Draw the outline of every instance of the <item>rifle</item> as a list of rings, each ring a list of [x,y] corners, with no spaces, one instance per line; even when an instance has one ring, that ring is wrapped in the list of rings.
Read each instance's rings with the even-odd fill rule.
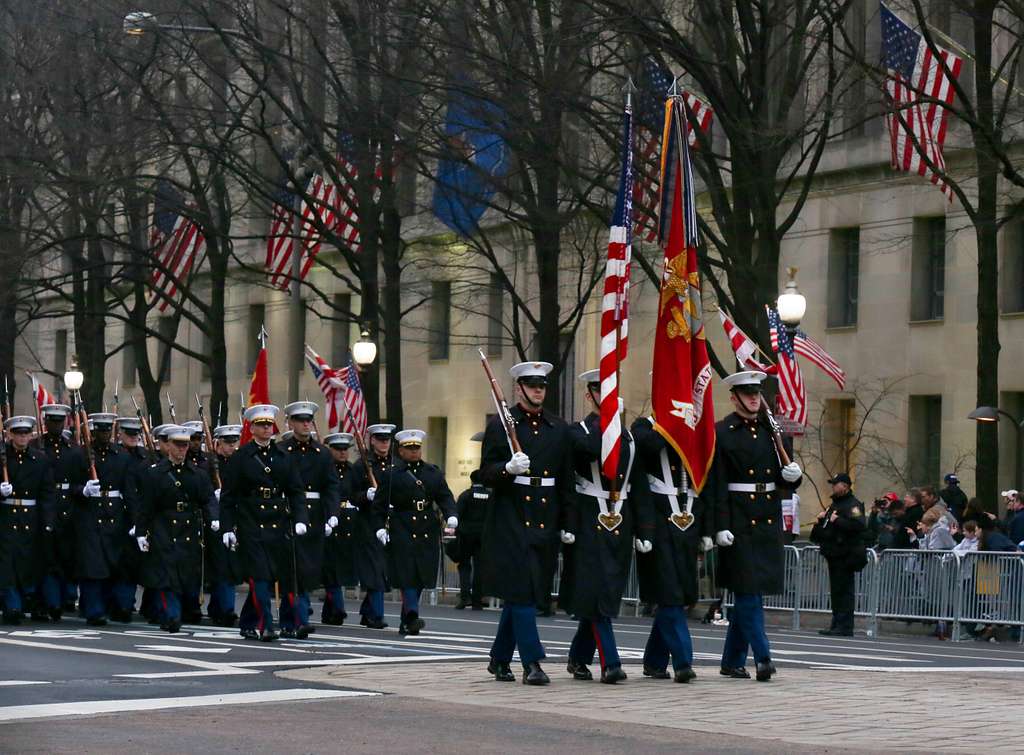
[[[175,406],[173,401],[168,391],[166,395],[169,407],[169,412],[171,419],[172,423],[177,424]]]
[[[372,468],[371,459],[364,439],[362,433],[357,430],[353,435],[360,455],[363,460],[367,470],[368,477],[372,487],[376,488],[378,485]],[[353,428],[357,429],[358,425],[350,408],[340,392],[336,395],[341,399]]]
[[[203,427],[204,436],[207,447],[208,461],[210,465],[211,478],[214,483],[216,488],[220,489],[222,485],[219,473],[219,464],[214,447],[212,434],[208,423],[205,416],[204,408],[197,392],[195,398],[199,413],[199,417]]]
[[[502,390],[495,377],[484,352],[482,348],[478,348],[484,370],[490,385],[492,396],[499,419],[504,429],[510,450],[514,454],[522,451],[515,430],[514,420],[511,415],[509,407],[504,397]]]
[[[98,475],[96,470],[94,452],[92,445],[91,431],[89,430],[87,416],[83,422],[80,415],[85,413],[85,409],[82,404],[80,394],[76,391],[78,410],[79,414],[76,414],[76,431],[81,427],[81,433],[84,434],[84,447],[92,480],[98,480]]]
[[[113,425],[112,438],[116,441],[118,434],[118,423],[117,418],[119,415],[119,400],[118,396],[119,388],[119,379],[116,379],[113,394],[113,399],[112,410],[115,416],[115,419]]]
[[[131,397],[137,416],[141,423],[145,442],[148,450],[154,453],[155,449],[155,444],[151,433],[150,426],[146,418],[142,412],[133,394]]]
[[[762,396],[761,407],[761,411],[769,426],[779,458],[781,466],[785,466],[791,463],[791,459],[784,446],[783,441],[781,427],[772,413],[763,397]],[[819,500],[819,504],[823,510],[827,510],[823,503]]]
[[[1,437],[0,435],[0,466],[2,466],[2,481],[9,484],[6,443],[7,437],[5,428]],[[0,409],[0,425],[5,427],[7,419],[9,419],[11,415],[10,403],[8,393],[7,379],[5,375],[4,382],[4,407]]]
[[[35,407],[37,426],[37,432],[36,441],[38,448],[42,450],[44,448],[43,433],[44,430],[42,421],[41,408],[39,404],[37,391],[33,390],[33,403]],[[32,379],[32,374],[26,370],[25,375]]]

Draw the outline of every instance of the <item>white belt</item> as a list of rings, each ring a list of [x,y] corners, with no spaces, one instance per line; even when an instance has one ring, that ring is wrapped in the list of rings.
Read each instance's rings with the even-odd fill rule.
[[[58,489],[63,490],[69,490],[70,488],[70,483],[61,483],[58,485]]]
[[[512,481],[516,484],[533,487],[555,487],[555,478],[549,477],[539,477],[515,476]]]
[[[674,487],[676,486],[666,484],[664,480],[656,476],[648,474],[647,476],[651,493],[669,496],[685,496],[691,492],[687,486]]]
[[[103,493],[101,490],[101,497],[116,498],[121,498],[122,496],[120,490],[110,490]]]
[[[728,490],[731,492],[738,492],[755,493],[772,492],[776,490],[776,485],[773,481],[766,483],[728,483]]]
[[[305,496],[306,499],[320,499],[320,492],[306,491]]]
[[[577,475],[575,488],[577,493],[604,500],[610,500],[610,492],[592,481],[581,475]],[[619,500],[626,500],[630,487],[628,483],[620,493]]]
[[[473,493],[472,496],[475,499],[479,499],[486,500],[490,498],[489,494],[485,493]]]
[[[5,505],[18,507],[16,506],[32,507],[36,505],[36,499],[15,499],[5,499],[1,502]]]

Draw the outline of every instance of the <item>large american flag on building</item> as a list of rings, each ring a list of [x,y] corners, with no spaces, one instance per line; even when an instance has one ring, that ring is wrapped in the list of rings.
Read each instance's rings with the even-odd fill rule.
[[[306,349],[306,359],[317,382],[324,396],[329,432],[336,430],[360,435],[365,433],[367,425],[367,410],[357,371],[350,357],[347,365],[338,370],[334,369],[307,344]]]
[[[293,263],[292,255],[296,246],[301,250],[300,279],[304,280],[314,263],[326,234],[332,236],[356,254],[361,250],[358,205],[354,183],[359,173],[353,157],[354,141],[350,133],[344,132],[339,135],[337,147],[336,181],[317,173],[310,176],[300,202],[285,186],[280,189],[273,206],[271,228],[268,238],[266,266],[273,286],[286,291],[292,279]],[[382,177],[378,168],[377,178]]]
[[[795,353],[805,357],[817,366],[835,381],[841,391],[845,388],[845,372],[836,361],[824,349],[801,330],[797,330],[793,342]]]
[[[885,116],[891,143],[891,166],[895,169],[925,176],[953,201],[953,191],[927,163],[923,155],[941,172],[945,171],[943,148],[947,125],[948,109],[954,101],[955,93],[951,80],[958,78],[962,65],[960,57],[942,48],[930,49],[923,36],[901,20],[882,2],[880,9],[883,62],[888,71],[883,90],[888,110]]]
[[[659,151],[664,123],[664,103],[675,79],[670,72],[663,68],[652,57],[646,57],[643,62],[638,93],[636,126],[637,140],[637,153],[633,194],[634,219],[638,235],[648,242],[655,242],[658,237],[657,211],[659,200],[659,178],[660,170]],[[683,91],[682,95],[686,109],[696,120],[702,132],[707,133],[712,125],[713,112],[708,104],[691,93]],[[688,143],[692,148],[696,143],[696,132],[691,129],[688,133]]]
[[[777,354],[778,412],[782,417],[801,427],[806,426],[807,416],[807,407],[806,392],[792,340],[775,309],[766,306],[772,350]]]
[[[632,107],[627,105],[623,119],[623,139],[620,151],[622,167],[614,211],[611,219],[602,304],[599,374],[600,380],[600,426],[602,435],[601,456],[604,475],[611,480],[617,479],[621,446],[622,430],[619,409],[619,390],[618,381],[621,362],[625,359],[628,348],[628,297],[632,234],[632,189],[633,185],[632,132]]]
[[[205,238],[197,224],[184,214],[185,204],[181,194],[167,179],[161,179],[157,185],[154,202],[153,221],[149,240],[153,261],[153,271],[150,277],[151,301],[156,302],[160,312],[167,311],[178,291],[179,283],[186,282],[198,258],[205,248]]]

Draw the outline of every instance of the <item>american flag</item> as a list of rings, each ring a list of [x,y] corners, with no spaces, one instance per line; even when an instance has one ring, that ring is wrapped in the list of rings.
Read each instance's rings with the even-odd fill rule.
[[[953,103],[956,92],[943,66],[944,62],[954,80],[958,78],[962,65],[962,59],[943,48],[930,49],[921,35],[902,21],[882,2],[880,11],[883,60],[889,72],[884,85],[884,93],[889,109],[885,117],[891,140],[891,165],[893,169],[916,173],[927,178],[953,200],[952,190],[924,161],[922,152],[940,172],[945,172],[943,152],[949,106]]]
[[[304,280],[312,266],[322,243],[325,230],[356,253],[361,250],[358,205],[353,182],[359,173],[353,158],[354,141],[350,133],[344,132],[339,135],[336,172],[341,181],[334,183],[320,174],[315,174],[308,180],[299,210],[299,234],[293,233],[295,196],[282,189],[281,202],[275,200],[266,262],[272,285],[281,290],[287,290],[292,279],[292,255],[296,243],[300,245],[302,256],[299,278]],[[378,168],[377,178],[382,177]]]
[[[836,361],[818,344],[802,331],[797,329],[793,344],[795,353],[805,357],[817,366],[833,379],[842,391],[845,386],[845,373]]]
[[[357,371],[350,357],[346,366],[337,370],[332,369],[328,363],[307,345],[306,350],[306,358],[321,390],[325,398],[325,404],[328,410],[328,422],[329,432],[337,428],[341,431],[362,435],[367,429],[367,410]]]
[[[778,398],[778,410],[781,416],[802,427],[806,425],[807,415],[806,393],[793,343],[776,310],[766,306],[772,348],[778,356],[777,371],[776,375],[779,389]]]
[[[632,232],[632,108],[627,105],[623,120],[623,139],[621,150],[622,171],[613,216],[611,220],[602,305],[599,373],[601,386],[600,395],[600,424],[602,435],[601,457],[604,475],[611,480],[617,479],[621,446],[622,430],[619,409],[619,394],[618,379],[620,364],[626,357],[628,345],[628,296]]]
[[[47,390],[33,373],[27,372],[32,384],[32,389],[36,407],[41,409],[45,405],[58,403],[57,398]]]
[[[153,291],[153,301],[158,301],[158,310],[163,313],[169,307],[178,290],[178,285],[186,280],[198,257],[205,247],[205,238],[197,225],[182,213],[185,207],[182,195],[166,180],[161,179],[157,185],[154,204],[153,223],[150,236],[150,246],[156,261],[150,280],[150,285]]]
[[[659,198],[659,179],[660,167],[658,157],[664,122],[664,103],[675,79],[670,72],[661,67],[653,58],[647,57],[643,62],[638,98],[637,126],[638,144],[637,177],[633,189],[633,202],[635,221],[639,233],[648,243],[657,240],[657,221],[656,214]],[[713,112],[707,103],[689,92],[683,91],[682,95],[687,109],[698,123],[701,131],[707,134],[712,123]],[[691,147],[696,144],[696,132],[688,129],[688,142]]]
[[[775,369],[773,365],[766,365],[753,358],[757,351],[757,346],[735,323],[732,319],[724,310],[720,308],[719,315],[726,335],[729,340],[737,361],[744,369],[757,370],[773,374]]]

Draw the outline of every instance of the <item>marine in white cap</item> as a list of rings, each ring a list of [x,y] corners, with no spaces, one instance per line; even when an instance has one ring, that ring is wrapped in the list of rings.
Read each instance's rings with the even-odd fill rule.
[[[716,534],[715,541],[720,548],[720,582],[734,592],[736,598],[721,662],[721,675],[733,678],[750,679],[745,666],[748,650],[753,650],[757,681],[769,681],[776,672],[764,627],[762,595],[780,592],[784,589],[784,558],[780,486],[783,482],[795,488],[803,474],[795,461],[783,467],[775,444],[772,428],[762,406],[761,386],[766,377],[764,372],[747,370],[735,373],[724,379],[735,411],[716,424],[716,450],[711,472],[702,494],[713,508]]]
[[[346,432],[337,432],[326,436],[323,441],[328,448],[339,480],[339,504],[338,523],[326,538],[323,573],[325,596],[321,617],[322,623],[329,625],[342,625],[348,616],[345,606],[345,585],[355,584],[358,580],[356,560],[357,552],[355,541],[358,512],[352,502],[352,480],[351,467],[348,457],[349,449],[354,443],[353,435]]]

